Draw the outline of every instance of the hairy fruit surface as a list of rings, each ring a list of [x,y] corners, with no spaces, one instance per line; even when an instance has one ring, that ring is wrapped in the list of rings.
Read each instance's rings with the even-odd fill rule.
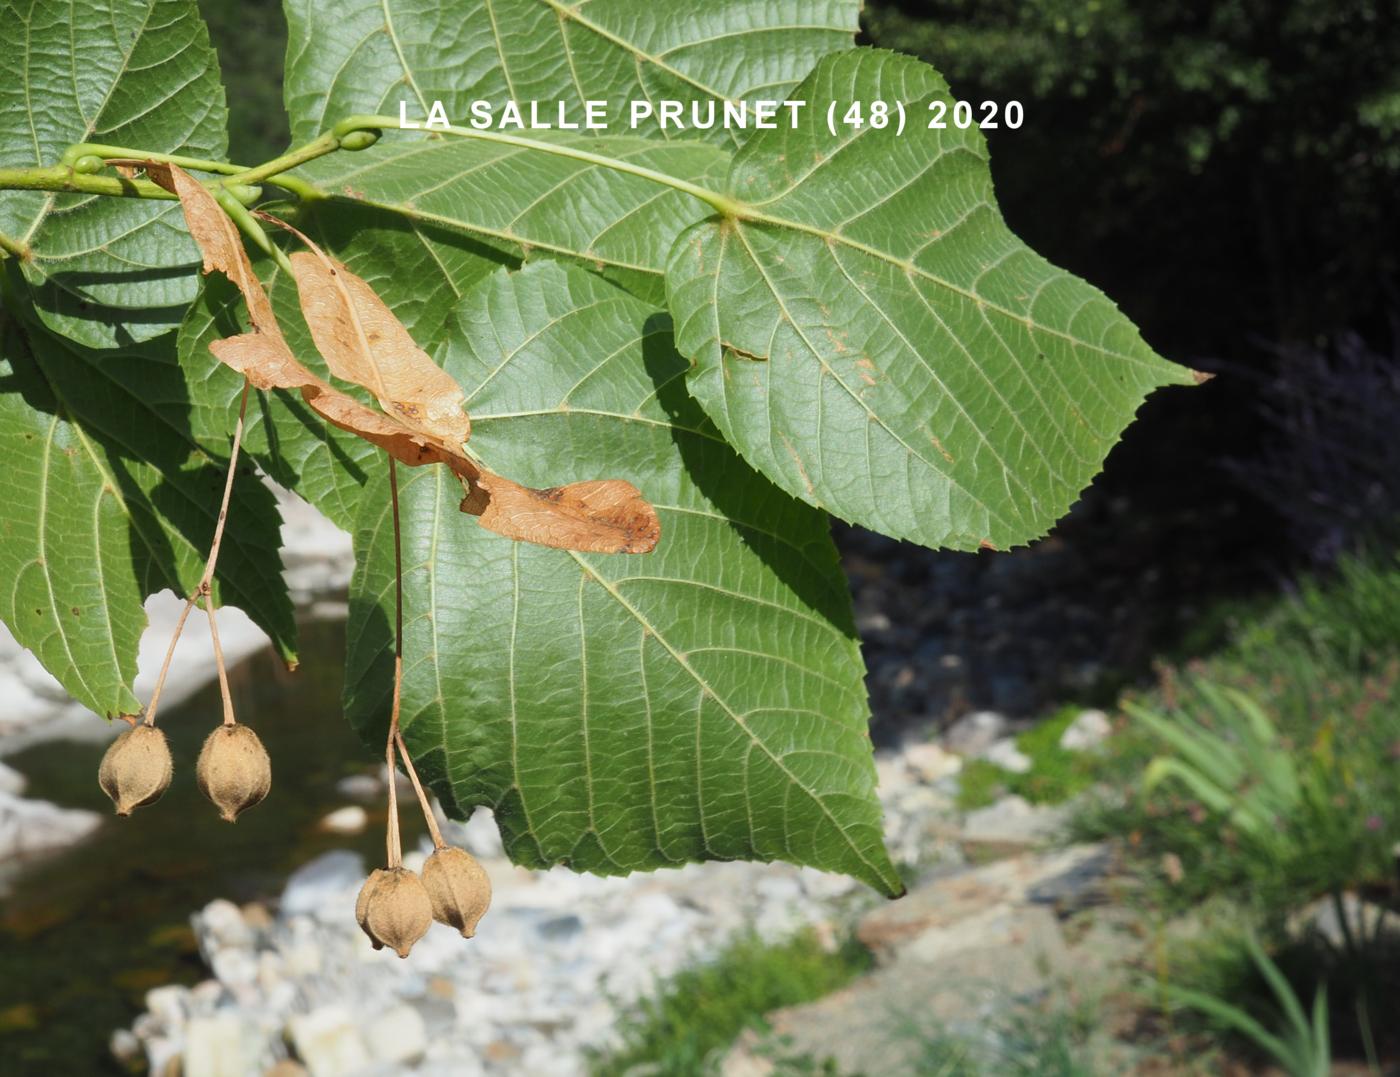
[[[141,723],[122,733],[107,750],[100,764],[98,778],[100,787],[113,801],[118,815],[129,816],[134,809],[157,801],[169,786],[173,773],[173,761],[164,733],[156,727]]]
[[[205,741],[197,761],[196,778],[201,792],[218,807],[222,818],[233,823],[242,812],[262,801],[268,794],[271,784],[271,768],[268,753],[254,731],[246,725],[237,723],[222,725],[214,730]]]

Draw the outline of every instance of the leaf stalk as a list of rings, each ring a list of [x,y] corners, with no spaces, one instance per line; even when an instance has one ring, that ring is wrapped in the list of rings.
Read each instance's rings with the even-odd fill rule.
[[[0,252],[11,257],[21,260],[25,260],[30,257],[30,250],[26,245],[0,231]]]

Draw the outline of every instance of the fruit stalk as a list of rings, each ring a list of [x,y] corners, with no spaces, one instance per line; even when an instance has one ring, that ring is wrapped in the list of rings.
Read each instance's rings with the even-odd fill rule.
[[[187,599],[173,633],[145,715],[146,724],[154,726],[160,697],[167,677],[175,649],[191,611],[202,596],[211,619],[211,630],[225,708],[225,723],[232,722],[232,707],[223,657],[214,623],[212,584],[228,512],[240,449],[250,385],[245,378],[241,397],[239,416],[235,428],[223,495],[210,550],[203,575],[195,590]]]

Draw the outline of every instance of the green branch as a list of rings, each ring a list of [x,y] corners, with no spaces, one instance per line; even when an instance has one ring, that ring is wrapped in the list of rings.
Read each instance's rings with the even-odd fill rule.
[[[299,159],[290,164],[284,163],[295,156],[295,151],[255,169],[231,163],[148,151],[104,144],[82,143],[68,147],[59,163],[83,171],[79,163],[83,157],[90,156],[104,160],[113,159],[146,160],[169,163],[188,170],[211,172],[230,176],[221,183],[225,188],[234,189],[241,185],[252,186],[265,178],[305,199],[320,197],[319,189],[299,178],[279,176],[279,172],[303,162]]]
[[[60,159],[60,165],[76,167],[81,171],[85,171],[77,163],[85,156],[92,156],[104,159],[132,159],[158,161],[173,164],[185,169],[232,174],[247,170],[243,167],[228,163],[179,155],[159,153],[105,144],[89,143],[80,143],[69,146]]]
[[[221,174],[226,178],[205,184],[231,193],[241,205],[249,205],[261,195],[256,185],[265,181],[285,188],[305,201],[325,197],[325,192],[311,182],[287,174],[292,169],[338,150],[361,150],[373,144],[381,130],[398,128],[395,118],[378,115],[352,115],[312,141],[251,169],[223,162],[87,142],[70,147],[56,166],[34,168],[0,169],[0,189],[28,189],[167,200],[175,197],[150,181],[92,173],[108,159],[147,160],[167,162],[184,168]],[[743,216],[746,207],[726,195],[656,170],[582,149],[500,132],[452,126],[434,129],[443,133],[564,157],[633,176],[686,193],[726,216]]]
[[[305,199],[324,197],[320,189],[298,178],[283,175],[289,170],[342,148],[340,137],[333,132],[327,132],[311,142],[254,168],[241,171],[224,181],[225,186],[236,183],[253,184],[266,180],[285,188]]]
[[[174,196],[150,181],[107,175],[90,175],[75,171],[71,166],[56,165],[36,168],[0,168],[0,189],[33,190],[92,194],[119,197],[172,200]]]
[[[72,165],[61,165],[33,168],[0,168],[0,189],[33,190],[159,200],[176,200],[174,195],[148,180],[127,178],[122,176],[89,174],[76,170]],[[260,189],[242,184],[231,185],[232,178],[223,183],[232,195],[245,204],[255,201],[262,195]],[[154,159],[147,153],[145,159]]]

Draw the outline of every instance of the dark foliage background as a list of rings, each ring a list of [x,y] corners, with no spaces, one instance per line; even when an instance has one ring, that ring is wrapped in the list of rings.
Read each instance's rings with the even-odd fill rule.
[[[1389,369],[1393,364],[1400,258],[1400,6],[1392,0],[939,0],[930,4],[872,0],[864,21],[870,42],[918,54],[938,66],[961,98],[1024,101],[1028,118],[1021,130],[988,132],[1001,205],[1013,228],[1039,251],[1105,287],[1163,353],[1222,376],[1203,393],[1163,395],[1115,456],[1104,483],[1155,512],[1184,499],[1207,511],[1218,498],[1233,501],[1261,524],[1258,539],[1286,562],[1331,554],[1395,513],[1393,452],[1373,453],[1370,416],[1400,403]],[[1326,418],[1279,404],[1295,378],[1293,397],[1318,394],[1328,399]],[[1366,511],[1335,518],[1339,490],[1362,491]],[[1280,550],[1268,519],[1287,516],[1289,545]],[[1285,505],[1279,480],[1292,471]],[[1372,374],[1357,373],[1363,354]]]

